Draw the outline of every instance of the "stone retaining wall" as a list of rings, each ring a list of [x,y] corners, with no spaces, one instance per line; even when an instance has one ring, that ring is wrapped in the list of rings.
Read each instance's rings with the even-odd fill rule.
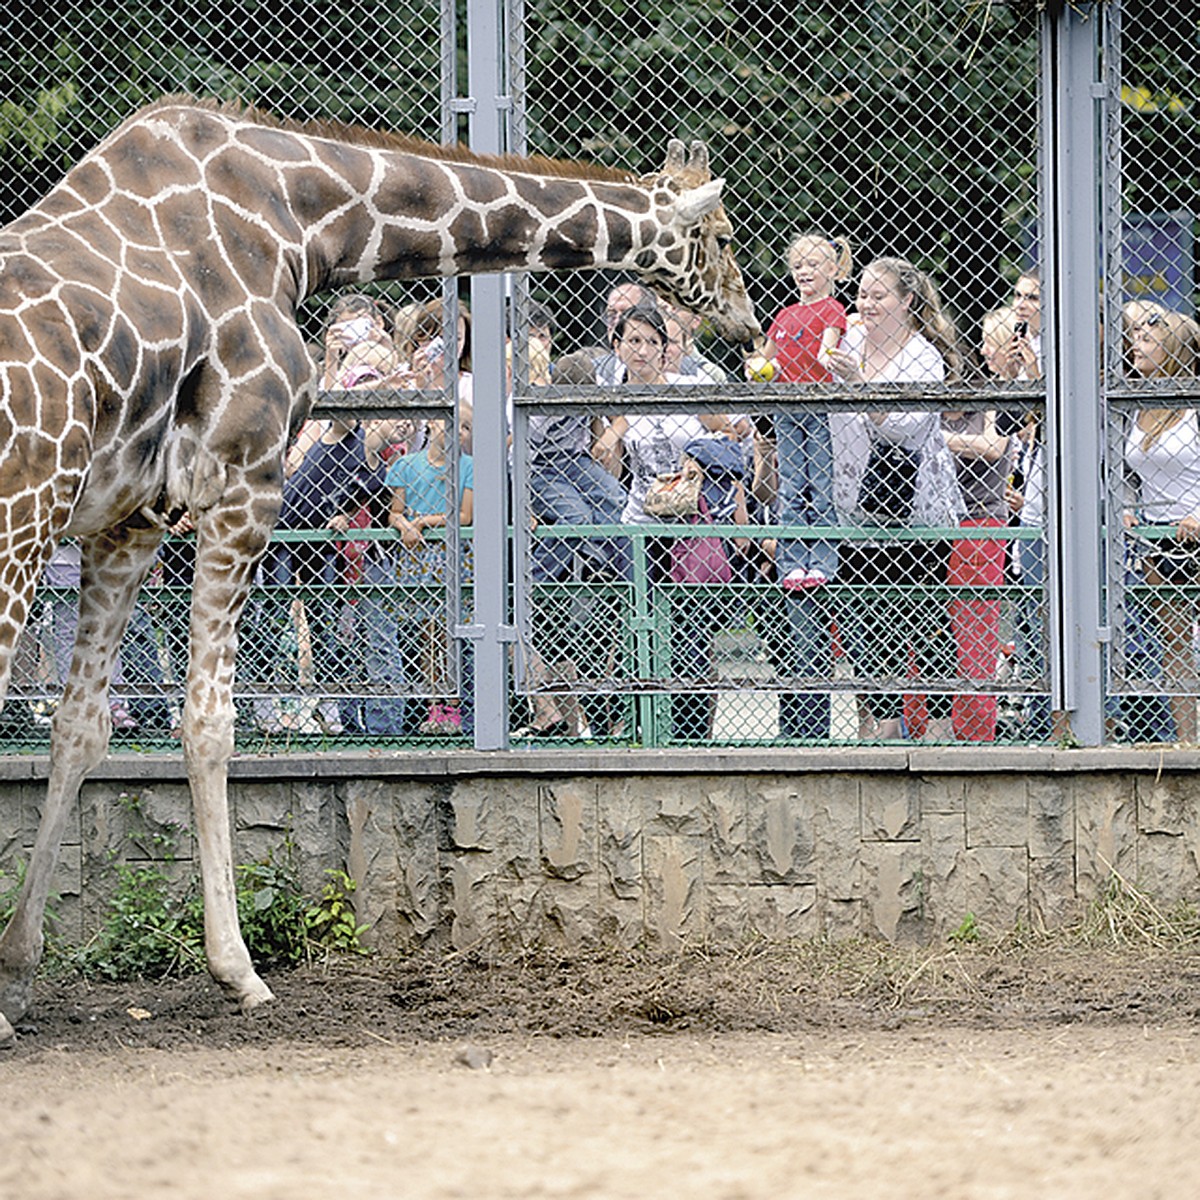
[[[381,951],[423,943],[500,948],[534,944],[732,944],[752,937],[875,936],[891,940],[941,939],[972,913],[983,932],[1002,933],[1019,925],[1055,927],[1074,918],[1108,885],[1114,869],[1164,905],[1200,901],[1197,753],[1179,752],[887,748],[807,751],[540,752],[239,757],[230,768],[238,861],[253,861],[293,841],[307,889],[318,890],[326,867],[346,868],[359,882],[359,914]],[[65,936],[74,941],[92,933],[111,879],[111,857],[163,860],[182,881],[194,872],[187,780],[179,757],[111,757],[85,787],[60,859],[56,905]],[[32,844],[48,764],[40,758],[0,759],[0,869],[10,873]]]

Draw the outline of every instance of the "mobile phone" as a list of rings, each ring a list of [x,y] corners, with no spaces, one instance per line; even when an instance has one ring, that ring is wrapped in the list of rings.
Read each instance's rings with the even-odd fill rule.
[[[425,354],[425,361],[430,364],[440,361],[444,358],[445,350],[445,341],[440,335],[435,337],[424,346]]]
[[[1015,323],[1014,330],[1016,336],[1022,338],[1027,338],[1029,330],[1028,321],[1020,320]]]

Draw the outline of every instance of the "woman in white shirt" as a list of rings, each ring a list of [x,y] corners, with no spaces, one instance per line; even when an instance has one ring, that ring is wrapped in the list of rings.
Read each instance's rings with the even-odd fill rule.
[[[597,456],[612,466],[623,459],[629,495],[621,519],[626,525],[656,523],[644,508],[646,493],[658,475],[680,470],[685,447],[697,439],[725,437],[736,441],[737,432],[729,417],[719,414],[692,414],[668,411],[614,417],[597,444]],[[681,591],[672,597],[670,647],[672,676],[681,679],[704,679],[712,676],[712,635],[721,615],[721,602],[703,585]],[[669,330],[659,310],[637,306],[621,314],[614,328],[612,343],[615,354],[624,367],[625,384],[660,386],[671,382],[667,375]],[[711,738],[715,696],[698,693],[676,693],[671,700],[671,735],[679,741]],[[671,580],[671,539],[654,539],[647,543],[649,578],[654,585]],[[744,487],[735,484],[729,512],[711,512],[713,521],[747,523]],[[726,543],[727,557],[735,547]]]
[[[1128,514],[1125,522],[1175,527],[1173,540],[1160,539],[1142,561],[1145,582],[1159,589],[1152,602],[1162,644],[1164,674],[1169,685],[1190,694],[1169,697],[1178,740],[1191,743],[1197,739],[1196,694],[1198,683],[1193,643],[1194,601],[1176,589],[1200,584],[1200,430],[1196,410],[1187,408],[1153,408],[1138,410],[1126,439],[1125,460],[1138,482],[1140,507],[1138,515]],[[1146,380],[1195,376],[1200,359],[1200,328],[1193,319],[1174,312],[1151,313],[1131,331],[1132,370]]]
[[[835,500],[849,518],[863,525],[942,528],[957,525],[965,513],[953,460],[941,432],[940,406],[929,410],[835,415],[831,420],[835,466]],[[871,384],[926,384],[935,389],[960,372],[953,325],[943,312],[937,289],[928,275],[904,259],[884,258],[872,262],[863,272],[853,315],[841,345],[829,353],[830,368],[842,382]],[[898,680],[909,676],[912,657],[921,658],[935,639],[933,631],[945,623],[920,616],[930,605],[895,590],[916,585],[937,585],[945,579],[949,543],[943,540],[857,540],[841,550],[840,581],[856,587],[849,604],[849,626],[860,672],[869,679]],[[860,736],[890,739],[901,736],[902,694],[875,694],[860,701]],[[950,648],[943,645],[937,649],[943,661]]]

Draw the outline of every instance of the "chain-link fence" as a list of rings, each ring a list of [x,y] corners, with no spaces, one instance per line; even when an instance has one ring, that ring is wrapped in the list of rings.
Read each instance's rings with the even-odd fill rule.
[[[1070,630],[1090,588],[1103,615],[1082,638],[1108,647],[1094,679],[1110,739],[1196,740],[1192,466],[1195,419],[1195,22],[1133,2],[1051,10],[1034,3],[745,6],[702,0],[664,5],[514,3],[499,14],[504,54],[467,8],[287,5],[282,14],[244,3],[214,11],[184,2],[173,9],[82,5],[30,20],[7,44],[0,213],[15,217],[137,105],[171,91],[243,99],[282,116],[363,124],[443,141],[468,136],[482,106],[501,111],[503,149],[655,173],[674,138],[703,140],[735,229],[736,251],[766,336],[753,359],[627,278],[594,273],[510,277],[511,338],[505,358],[509,447],[471,443],[475,350],[468,284],[375,285],[309,304],[301,316],[331,413],[303,429],[290,457],[283,518],[241,626],[237,693],[244,737],[318,745],[472,739],[476,714],[502,715],[519,743],[730,744],[886,741],[1041,742],[1071,734],[1054,710],[1072,708]],[[126,635],[113,707],[119,733],[169,745],[182,694],[190,544],[183,530],[169,540]],[[55,556],[14,672],[13,735],[40,737],[66,666],[79,557],[69,542]],[[1071,386],[1070,339],[1102,326],[1107,431],[1087,469],[1110,502],[1083,516],[1099,568],[1094,588],[1070,564],[1086,547],[1065,518],[1079,499],[1057,461],[1072,451],[1081,422],[1043,377]],[[1102,212],[1104,282],[1076,306],[1045,268],[1054,197],[1082,189]],[[1084,165],[1065,178],[1056,29],[1070,20],[1100,54],[1098,147],[1073,145]],[[509,554],[474,540],[475,515],[506,512],[512,530]],[[468,94],[472,55],[501,62],[499,97]],[[500,628],[480,627],[475,593],[510,596]],[[506,452],[509,498],[482,466]],[[481,667],[502,655],[508,687]]]

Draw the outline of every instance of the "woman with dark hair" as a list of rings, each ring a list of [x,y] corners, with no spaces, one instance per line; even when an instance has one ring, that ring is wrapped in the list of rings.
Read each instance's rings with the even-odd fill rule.
[[[704,442],[716,440],[739,455],[736,427],[726,415],[663,412],[614,417],[597,444],[600,456],[613,468],[623,467],[629,492],[621,519],[628,525],[655,523],[660,519],[646,512],[646,497],[658,476],[681,470],[685,457],[701,450]],[[720,607],[706,585],[673,592],[670,610],[671,675],[678,680],[705,680],[713,670],[712,635],[720,618]],[[623,367],[625,385],[656,386],[667,385],[668,328],[658,309],[632,308],[619,316],[613,328],[612,347]],[[700,693],[682,693],[672,696],[671,713],[672,736],[680,741],[711,738],[716,697]],[[647,544],[651,585],[688,581],[672,568],[672,538],[653,538]],[[706,514],[714,523],[748,523],[743,483],[737,481],[728,489],[727,498]]]

